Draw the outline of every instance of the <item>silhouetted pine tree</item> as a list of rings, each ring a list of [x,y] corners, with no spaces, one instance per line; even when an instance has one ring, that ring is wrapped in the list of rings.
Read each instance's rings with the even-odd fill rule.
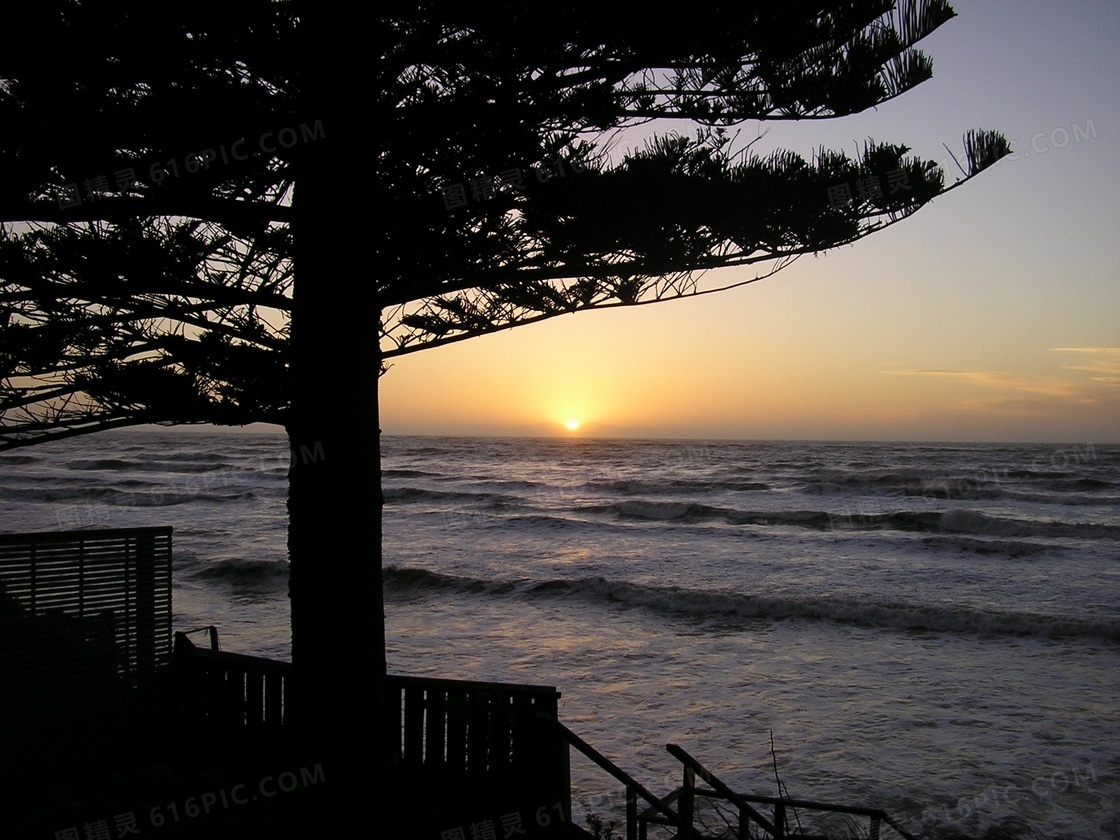
[[[301,681],[292,712],[316,737],[364,752],[377,736],[359,674],[384,674],[377,388],[379,373],[393,357],[569,312],[676,299],[747,281],[712,269],[757,264],[755,277],[769,276],[799,257],[850,243],[902,219],[1008,153],[1006,140],[986,130],[967,135],[962,178],[949,185],[936,164],[912,158],[903,144],[868,142],[857,157],[823,149],[810,160],[788,151],[758,157],[733,131],[743,121],[835,119],[882,104],[931,77],[931,61],[914,46],[955,14],[944,0],[700,4],[670,20],[651,14],[605,15],[597,4],[489,4],[335,5],[303,2],[164,3],[39,0],[6,10],[0,53],[0,450],[138,423],[279,424],[288,431],[292,455],[289,502],[293,660]],[[643,124],[659,133],[617,160],[606,150],[619,131]]]

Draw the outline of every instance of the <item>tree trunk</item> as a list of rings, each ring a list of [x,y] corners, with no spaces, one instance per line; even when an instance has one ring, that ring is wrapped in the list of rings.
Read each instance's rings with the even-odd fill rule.
[[[293,677],[289,707],[290,719],[308,760],[322,761],[325,780],[345,807],[369,806],[355,795],[362,779],[372,779],[384,754],[380,742],[386,668],[381,557],[381,488],[378,399],[380,310],[371,254],[356,237],[354,195],[362,186],[355,181],[355,162],[362,160],[363,134],[355,113],[358,108],[355,38],[333,32],[332,28],[354,31],[356,23],[341,13],[303,9],[309,39],[302,120],[322,120],[323,136],[305,147],[297,164],[293,201],[294,275],[290,346],[291,404],[288,430],[291,452],[288,506]],[[346,823],[337,812],[329,820]]]

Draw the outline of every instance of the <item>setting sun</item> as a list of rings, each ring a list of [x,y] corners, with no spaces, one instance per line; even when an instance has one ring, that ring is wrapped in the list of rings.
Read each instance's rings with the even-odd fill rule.
[[[574,431],[578,429],[580,425],[579,421],[574,419],[570,419],[566,421],[565,426],[569,430]]]

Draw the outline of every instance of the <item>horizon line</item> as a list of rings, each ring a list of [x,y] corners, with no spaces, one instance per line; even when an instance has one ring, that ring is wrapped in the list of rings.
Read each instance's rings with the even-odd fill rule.
[[[383,432],[381,437],[404,438],[490,439],[507,439],[551,441],[696,443],[701,442],[740,443],[819,443],[852,444],[931,445],[1043,446],[1120,446],[1120,441],[1084,440],[1027,440],[925,439],[781,437],[676,436],[672,435],[656,436],[594,435],[560,432],[553,434],[478,432]],[[207,423],[166,425],[150,424],[108,431],[131,432],[169,431],[183,429],[195,433],[206,430],[229,434],[264,433],[285,436],[284,428],[276,424],[256,423],[243,426],[221,426]]]

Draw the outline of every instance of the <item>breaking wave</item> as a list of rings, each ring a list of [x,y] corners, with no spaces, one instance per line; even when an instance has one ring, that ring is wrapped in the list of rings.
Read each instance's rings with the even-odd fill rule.
[[[386,591],[463,594],[534,599],[565,599],[649,610],[664,615],[702,622],[810,620],[902,631],[921,631],[993,636],[1088,639],[1120,642],[1120,620],[1095,620],[1051,616],[1033,613],[899,602],[872,602],[855,599],[753,595],[645,585],[594,577],[560,580],[491,581],[412,568],[385,567]]]

